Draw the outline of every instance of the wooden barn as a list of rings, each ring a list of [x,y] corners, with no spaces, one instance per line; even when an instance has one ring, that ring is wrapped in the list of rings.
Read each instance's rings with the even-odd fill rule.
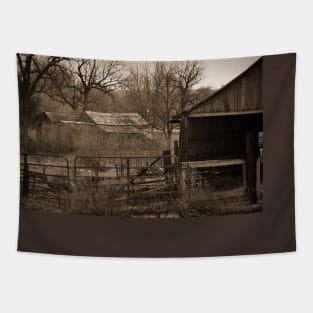
[[[262,58],[261,58],[238,76],[206,99],[181,113],[173,122],[180,122],[180,132],[178,158],[182,169],[187,168],[202,168],[236,166],[242,167],[243,177],[243,182],[246,188],[248,196],[253,203],[257,202],[260,191],[260,178],[261,174],[260,157],[260,142],[262,145],[263,125],[262,94]]]
[[[148,151],[161,150],[158,146],[157,142],[151,138],[149,130],[150,126],[138,113],[105,113],[99,112],[87,111],[79,113],[65,113],[43,112],[37,121],[36,132],[36,136],[37,152],[43,153],[69,155],[90,155],[95,156],[99,155],[116,156],[125,153],[129,154],[131,151],[135,154],[141,151]]]

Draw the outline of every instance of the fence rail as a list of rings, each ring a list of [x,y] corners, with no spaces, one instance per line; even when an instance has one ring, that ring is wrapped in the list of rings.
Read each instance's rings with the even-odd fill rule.
[[[210,210],[220,201],[244,201],[240,198],[245,197],[247,192],[246,182],[245,159],[212,160],[178,163],[175,157],[171,156],[167,153],[157,156],[121,156],[117,157],[109,156],[84,156],[68,157],[57,155],[35,154],[21,154],[20,174],[22,197],[22,207],[33,209],[45,209],[52,210],[56,209],[60,212],[113,215],[124,216],[141,216],[145,214],[153,216],[164,214],[184,215],[190,208],[197,211],[198,207]],[[257,165],[257,192],[261,197],[260,163],[258,158]]]
[[[59,194],[68,187],[69,181],[69,162],[65,156],[41,154],[22,154],[20,157],[20,173],[21,191],[24,196],[30,197],[36,200],[41,200],[48,201],[57,205],[60,206],[60,199]]]
[[[86,198],[93,199],[95,194],[110,193],[110,201],[114,202],[124,203],[124,205],[135,205],[148,201],[171,201],[177,197],[178,189],[178,181],[177,162],[176,158],[166,153],[160,156],[130,156],[110,157],[106,156],[100,157],[78,156],[73,159],[69,159],[64,156],[41,154],[21,154],[20,171],[21,190],[24,197],[31,199],[45,201],[49,202],[59,208],[67,204],[62,203],[62,199],[66,198],[66,193],[74,191],[70,189],[80,190],[84,194]]]
[[[119,186],[124,192],[124,197],[127,203],[137,203],[151,199],[157,200],[164,199],[169,200],[174,198],[177,192],[178,186],[177,162],[175,158],[168,155],[157,156],[125,157],[76,157],[74,161],[75,181],[87,181],[98,186]]]

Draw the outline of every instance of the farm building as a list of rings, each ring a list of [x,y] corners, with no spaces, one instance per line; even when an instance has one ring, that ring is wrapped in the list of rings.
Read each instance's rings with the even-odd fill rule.
[[[260,191],[260,161],[259,157],[260,153],[260,142],[262,145],[263,125],[262,94],[262,57],[237,77],[206,99],[183,112],[172,121],[180,123],[180,133],[178,157],[182,168],[205,168],[235,166],[242,166],[244,183],[247,188],[247,192],[251,202],[256,202]]]
[[[65,114],[61,113],[43,112],[37,120],[36,131],[36,144],[37,142],[36,152],[58,154],[69,155],[67,154],[88,155],[118,155],[123,152],[150,151],[160,150],[157,142],[153,140],[149,133],[150,126],[138,113],[106,113],[87,111],[85,112]]]

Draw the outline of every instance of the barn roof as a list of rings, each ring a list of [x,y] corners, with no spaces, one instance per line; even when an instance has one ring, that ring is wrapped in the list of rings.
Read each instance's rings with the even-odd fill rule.
[[[125,126],[142,127],[146,127],[149,125],[146,120],[145,120],[137,113],[105,113],[99,112],[87,111],[85,112],[88,116],[94,123],[98,125],[115,126]]]
[[[44,112],[41,118],[50,123],[55,123],[82,124],[87,124],[94,125],[98,127],[104,131],[108,133],[133,134],[137,133],[144,134],[145,131],[149,126],[148,122],[144,119],[137,113],[106,113],[90,111],[87,111],[79,113],[66,113]]]
[[[43,116],[50,122],[54,123],[63,122],[83,122],[88,123],[92,122],[89,118],[84,112],[76,113],[65,113],[47,112],[43,112]]]
[[[211,94],[206,98],[197,103],[196,104],[189,107],[180,113],[173,116],[170,122],[179,122],[183,114],[187,114],[190,113],[197,108],[208,101],[210,99],[217,96],[218,95],[224,90],[234,83],[234,81],[238,80],[241,77],[248,71],[256,65],[262,58],[261,56],[259,59],[254,62],[247,68],[242,72],[231,80],[226,84],[222,86],[222,87]]]

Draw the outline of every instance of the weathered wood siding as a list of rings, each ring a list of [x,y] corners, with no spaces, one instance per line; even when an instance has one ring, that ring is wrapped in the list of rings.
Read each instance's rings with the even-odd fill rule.
[[[218,92],[202,102],[188,113],[191,114],[208,113],[221,112],[235,112],[255,110],[262,109],[261,93],[262,75],[262,58],[251,67],[249,69],[220,90]]]
[[[246,132],[252,132],[257,134],[263,130],[262,95],[262,58],[247,70],[221,89],[216,93],[189,111],[183,113],[180,125],[180,145],[179,158],[181,162],[226,158],[244,158],[246,155]]]
[[[158,156],[162,151],[161,146],[157,140],[151,139],[142,134],[129,134],[109,133],[105,132],[96,126],[91,124],[48,123],[43,123],[37,128],[36,152],[41,153],[69,155],[67,154],[84,155],[91,155],[95,156],[100,155],[117,155],[121,152],[126,151],[132,151],[136,152],[141,151],[153,151],[153,155]]]

